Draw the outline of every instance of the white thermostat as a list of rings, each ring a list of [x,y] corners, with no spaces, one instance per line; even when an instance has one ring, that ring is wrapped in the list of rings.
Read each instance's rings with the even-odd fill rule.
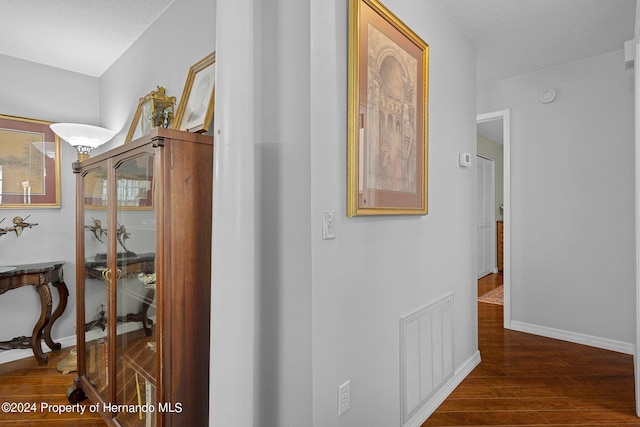
[[[467,167],[471,166],[472,163],[471,158],[471,154],[469,153],[460,153],[459,158],[459,165],[462,167]]]

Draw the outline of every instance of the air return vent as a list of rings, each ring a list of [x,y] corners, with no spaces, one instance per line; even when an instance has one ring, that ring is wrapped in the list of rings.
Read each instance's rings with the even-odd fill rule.
[[[453,375],[453,294],[451,294],[414,313],[400,319],[400,339],[401,397],[402,425],[406,424]]]

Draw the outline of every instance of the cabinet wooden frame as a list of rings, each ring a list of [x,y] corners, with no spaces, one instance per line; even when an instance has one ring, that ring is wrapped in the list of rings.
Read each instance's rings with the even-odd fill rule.
[[[213,138],[209,136],[156,127],[149,135],[82,162],[73,163],[78,187],[76,213],[77,217],[76,246],[78,371],[74,384],[67,394],[71,403],[77,403],[86,397],[97,406],[106,423],[113,426],[123,425],[118,414],[105,410],[105,403],[116,403],[118,381],[116,369],[118,361],[116,351],[116,323],[107,321],[108,363],[108,388],[106,392],[97,391],[87,375],[85,347],[86,308],[85,303],[85,279],[91,277],[85,267],[84,219],[85,209],[82,180],[85,173],[100,166],[107,166],[110,196],[107,211],[109,224],[116,224],[115,168],[119,163],[142,153],[152,153],[154,157],[154,182],[155,232],[156,316],[155,329],[156,370],[151,377],[145,372],[145,381],[152,381],[156,386],[155,414],[157,426],[204,425],[208,423],[210,298],[211,294],[211,262]],[[117,279],[113,283],[106,281],[108,302],[107,319],[117,319]],[[116,239],[108,234],[106,266],[114,272],[119,269]],[[180,412],[157,411],[160,404],[174,408],[179,404]],[[127,358],[127,366],[132,365]]]

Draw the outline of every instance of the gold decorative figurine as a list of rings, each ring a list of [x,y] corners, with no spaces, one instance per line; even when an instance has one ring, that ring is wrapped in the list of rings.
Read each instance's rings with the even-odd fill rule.
[[[21,236],[23,229],[27,228],[31,228],[38,225],[37,223],[29,223],[25,222],[30,216],[29,214],[24,220],[21,216],[17,216],[13,218],[13,222],[14,226],[12,227],[0,228],[0,236],[4,235],[11,231],[15,231],[17,238]],[[0,223],[4,221],[5,217],[0,222]]]

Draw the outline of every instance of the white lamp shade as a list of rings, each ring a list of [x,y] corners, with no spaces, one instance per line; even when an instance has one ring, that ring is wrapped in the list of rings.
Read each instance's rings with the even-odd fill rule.
[[[84,147],[95,148],[105,143],[114,137],[117,132],[104,128],[85,124],[67,123],[56,123],[49,126],[58,136],[66,141],[73,146],[80,146]]]

